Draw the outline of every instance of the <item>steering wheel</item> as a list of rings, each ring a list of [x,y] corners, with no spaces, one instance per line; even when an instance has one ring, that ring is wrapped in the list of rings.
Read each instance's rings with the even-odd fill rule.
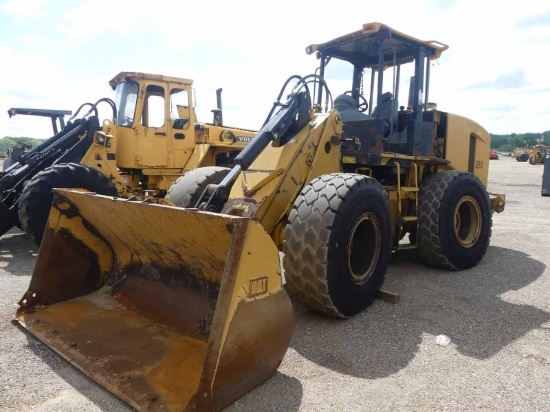
[[[124,127],[127,126],[131,126],[133,122],[133,119],[130,117],[126,116],[122,116],[122,118],[120,122],[119,121],[119,125]]]
[[[359,103],[357,107],[357,109],[359,112],[363,112],[367,111],[368,107],[368,103],[366,99],[362,94],[358,94],[359,99]],[[352,91],[346,91],[344,94],[348,95],[353,96],[353,95]]]

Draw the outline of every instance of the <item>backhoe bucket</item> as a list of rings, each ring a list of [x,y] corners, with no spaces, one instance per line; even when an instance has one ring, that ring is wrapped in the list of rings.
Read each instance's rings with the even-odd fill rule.
[[[293,312],[290,300],[282,287],[278,250],[261,225],[252,219],[142,203],[68,190],[57,190],[29,288],[19,303],[16,320],[39,339],[100,384],[138,410],[149,411],[219,410],[270,377],[280,364],[289,344],[293,326]]]

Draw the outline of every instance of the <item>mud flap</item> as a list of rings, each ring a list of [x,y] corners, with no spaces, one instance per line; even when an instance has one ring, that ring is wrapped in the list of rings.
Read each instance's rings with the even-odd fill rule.
[[[247,218],[193,211],[156,204],[147,204],[66,190],[56,190],[47,226],[29,288],[19,303],[16,320],[39,339],[100,384],[138,410],[172,411],[191,410],[219,410],[270,377],[280,364],[290,341],[293,325],[292,305],[282,286],[278,249],[259,223]]]

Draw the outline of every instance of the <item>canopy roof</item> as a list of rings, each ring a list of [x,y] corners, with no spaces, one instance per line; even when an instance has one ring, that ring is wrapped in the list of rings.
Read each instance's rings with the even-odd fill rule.
[[[424,48],[424,52],[432,59],[437,59],[448,46],[440,42],[431,40],[425,41],[417,39],[395,30],[388,26],[381,23],[365,23],[361,30],[350,33],[321,44],[312,44],[305,49],[308,54],[316,52],[325,56],[337,58],[351,63],[360,67],[376,68],[379,62],[378,48],[383,42],[384,54],[384,67],[392,66],[394,62],[394,53],[396,65],[414,61],[420,48]]]

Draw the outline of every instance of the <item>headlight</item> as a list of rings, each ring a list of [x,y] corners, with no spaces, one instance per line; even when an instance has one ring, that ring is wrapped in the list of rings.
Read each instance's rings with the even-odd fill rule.
[[[105,145],[106,137],[105,133],[101,132],[97,132],[96,135],[96,142],[100,145],[104,146]]]
[[[228,130],[223,130],[220,135],[220,139],[222,142],[229,143],[235,143],[237,139],[236,139],[235,135],[232,131]]]

